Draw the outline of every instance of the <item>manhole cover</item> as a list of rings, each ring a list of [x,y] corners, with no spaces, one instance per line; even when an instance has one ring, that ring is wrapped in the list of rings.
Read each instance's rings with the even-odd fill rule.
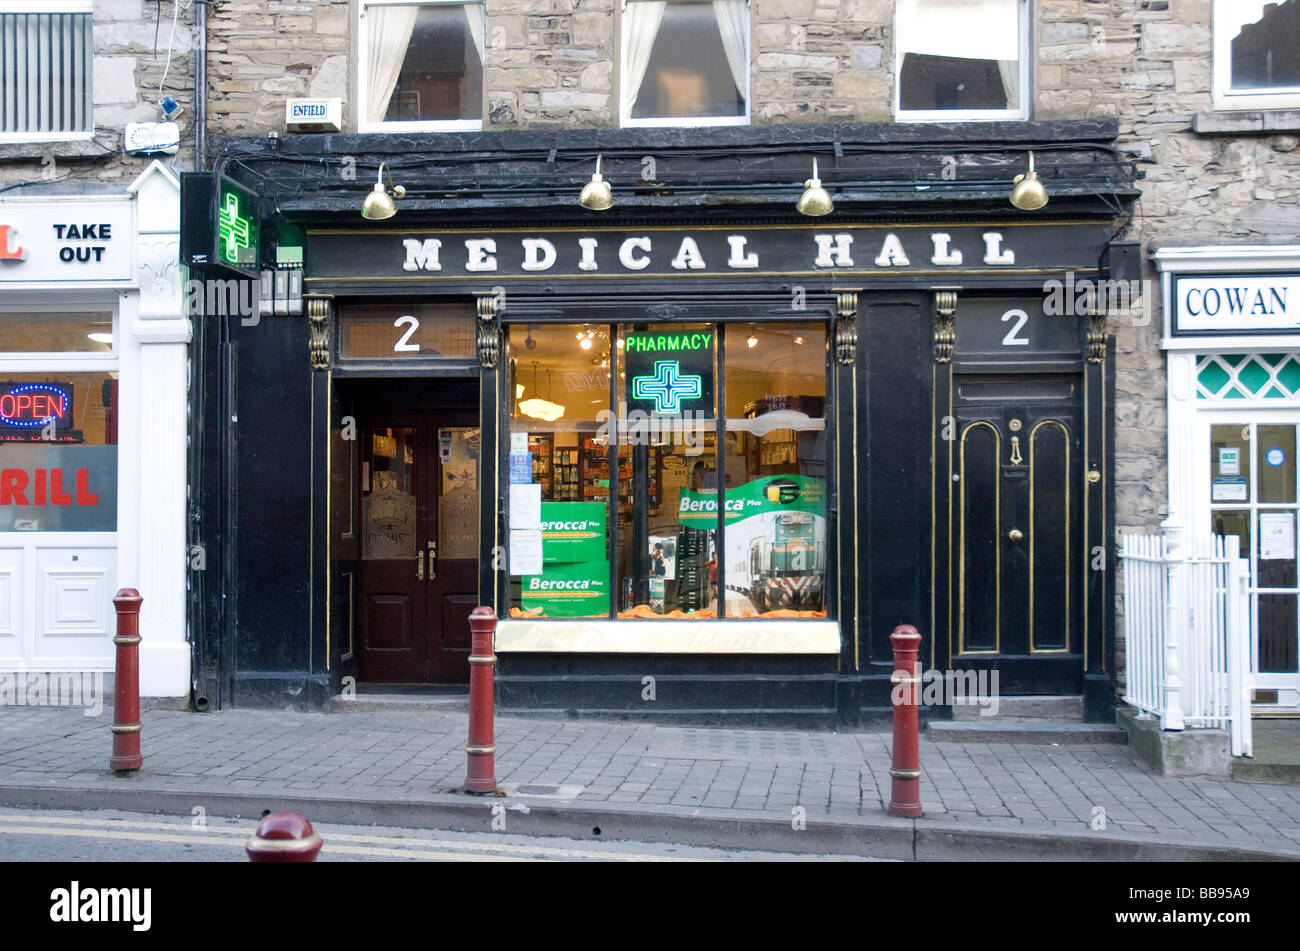
[[[517,794],[524,795],[555,795],[560,791],[560,787],[555,785],[525,784],[520,784],[516,790]]]

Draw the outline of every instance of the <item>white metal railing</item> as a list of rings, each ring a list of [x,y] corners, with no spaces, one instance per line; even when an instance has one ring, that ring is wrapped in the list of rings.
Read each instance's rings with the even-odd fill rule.
[[[1185,539],[1180,525],[1166,521],[1162,535],[1124,535],[1120,557],[1123,565],[1126,674],[1125,702],[1159,719],[1162,730],[1217,727],[1228,729],[1232,756],[1253,756],[1250,711],[1251,690],[1249,561],[1240,557],[1238,536],[1192,536]]]

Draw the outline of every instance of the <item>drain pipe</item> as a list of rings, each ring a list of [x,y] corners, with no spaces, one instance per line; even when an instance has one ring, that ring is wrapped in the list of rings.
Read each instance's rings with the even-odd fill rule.
[[[194,29],[195,37],[193,45],[194,67],[194,125],[195,171],[202,171],[206,170],[206,112],[207,98],[206,75],[206,28],[208,0],[196,0]]]

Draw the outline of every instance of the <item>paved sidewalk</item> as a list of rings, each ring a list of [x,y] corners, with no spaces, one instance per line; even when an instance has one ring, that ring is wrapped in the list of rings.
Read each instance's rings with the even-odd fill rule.
[[[0,707],[0,804],[154,809],[185,814],[198,805],[215,814],[253,815],[292,804],[318,820],[404,821],[487,829],[493,805],[506,804],[512,831],[559,832],[605,819],[607,834],[647,835],[694,845],[702,842],[874,855],[878,857],[1251,858],[1267,853],[1300,860],[1300,785],[1162,778],[1148,770],[1124,745],[1025,745],[921,742],[923,819],[888,817],[890,735],[702,729],[615,722],[540,720],[498,716],[496,776],[512,795],[488,800],[457,792],[465,777],[465,713],[312,714],[245,710],[209,714],[147,709],[143,716],[144,769],[134,777],[116,777],[108,771],[111,712],[88,718],[77,708]],[[515,785],[578,787],[547,796],[547,789],[515,791]]]

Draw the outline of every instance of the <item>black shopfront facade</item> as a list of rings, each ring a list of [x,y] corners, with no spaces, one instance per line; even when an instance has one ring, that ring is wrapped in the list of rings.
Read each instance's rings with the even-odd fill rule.
[[[191,574],[196,706],[320,706],[355,689],[466,683],[469,610],[482,603],[497,610],[497,700],[501,711],[559,717],[609,716],[669,722],[853,728],[889,715],[890,633],[899,623],[918,627],[926,669],[994,673],[1000,694],[1084,695],[1089,719],[1106,719],[1113,703],[1112,471],[1113,361],[1103,319],[1081,296],[1062,312],[1044,290],[1108,277],[1110,239],[1134,195],[1130,169],[1109,146],[1113,122],[848,126],[227,140],[212,178],[241,187],[256,218],[261,268],[302,266],[302,315],[207,316],[195,338],[191,544],[206,553],[206,569]],[[1031,148],[1052,201],[1036,213],[1013,209],[1006,195]],[[382,161],[406,192],[389,220],[365,220],[359,209]],[[836,209],[815,219],[793,209],[815,155]],[[600,154],[613,208],[590,212],[576,201]]]

